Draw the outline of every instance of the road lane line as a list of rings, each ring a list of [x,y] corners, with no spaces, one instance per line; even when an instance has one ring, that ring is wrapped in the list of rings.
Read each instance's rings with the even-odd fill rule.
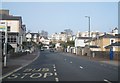
[[[72,63],[72,62],[73,61],[69,62]]]
[[[82,65],[81,67],[80,65],[80,69],[83,69]]]
[[[57,75],[56,71],[55,73],[54,73],[56,77]]]
[[[55,69],[57,67],[54,66],[53,68]]]
[[[56,71],[56,69],[53,70]]]
[[[55,78],[56,82],[58,82],[60,80],[57,78]]]
[[[113,83],[111,82],[106,79],[103,80],[108,83]]]

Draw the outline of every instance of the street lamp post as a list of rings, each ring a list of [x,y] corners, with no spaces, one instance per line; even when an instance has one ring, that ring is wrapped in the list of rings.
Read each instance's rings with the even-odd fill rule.
[[[4,47],[3,51],[4,57],[4,67],[8,66],[7,65],[7,59],[6,61],[7,57],[7,22],[5,22],[5,36]]]
[[[91,36],[90,35],[90,16],[86,16],[84,17],[88,18],[88,28],[89,26],[88,30],[89,40]],[[90,40],[89,43],[88,47],[90,50]],[[89,49],[89,53],[90,55],[90,51]],[[90,57],[89,56],[89,58],[90,58]]]
[[[86,16],[84,17],[88,18],[88,24],[89,30],[88,28],[89,36],[90,38],[90,16]]]

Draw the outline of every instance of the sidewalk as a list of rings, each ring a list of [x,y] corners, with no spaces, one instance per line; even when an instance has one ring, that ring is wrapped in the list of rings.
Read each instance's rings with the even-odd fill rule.
[[[2,71],[2,75],[4,76],[16,70],[17,69],[18,69],[25,66],[29,64],[33,61],[38,58],[39,55],[39,51],[36,51],[30,54],[24,55],[20,57],[14,58],[10,58],[7,62],[7,66],[5,69],[3,66]]]
[[[120,61],[114,60],[110,60],[105,58],[95,57],[94,58],[91,56],[86,56],[73,54],[64,52],[65,53],[69,56],[76,56],[84,58],[95,61],[99,61],[98,62],[112,65],[117,66],[119,65]]]

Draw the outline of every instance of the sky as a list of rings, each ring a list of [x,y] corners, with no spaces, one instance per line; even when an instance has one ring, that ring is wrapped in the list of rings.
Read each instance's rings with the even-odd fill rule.
[[[43,30],[48,31],[49,35],[50,34],[57,32],[59,33],[60,32],[64,31],[64,29],[69,29],[73,30],[74,34],[79,31],[81,32],[88,31],[88,18],[85,18],[85,16],[90,16],[91,20],[91,31],[98,31],[105,32],[109,32],[116,27],[118,27],[118,3],[116,2],[3,2],[2,5],[2,9],[8,9],[10,10],[10,14],[17,16],[22,16],[23,22],[26,26],[27,27],[27,31],[29,30],[32,32],[37,32]]]

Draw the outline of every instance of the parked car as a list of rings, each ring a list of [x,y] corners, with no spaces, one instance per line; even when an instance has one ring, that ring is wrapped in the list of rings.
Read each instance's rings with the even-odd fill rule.
[[[39,50],[44,51],[44,49],[42,48]]]
[[[25,52],[30,53],[31,53],[30,49],[26,49]]]
[[[54,49],[52,48],[51,47],[50,52],[54,52]]]

